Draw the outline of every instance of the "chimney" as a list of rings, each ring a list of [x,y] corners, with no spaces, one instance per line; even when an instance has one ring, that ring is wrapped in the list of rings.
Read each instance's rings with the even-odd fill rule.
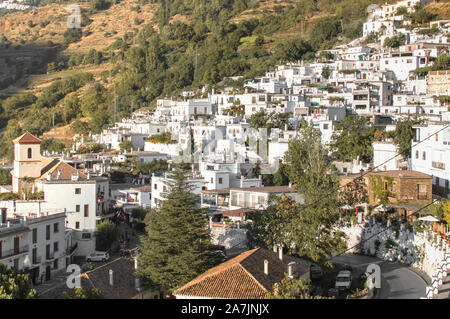
[[[113,275],[113,271],[111,268],[109,271],[109,282],[110,286],[114,286]]]
[[[269,275],[269,264],[268,260],[264,260],[264,273],[265,275]]]
[[[281,246],[279,246],[278,255],[279,253],[279,260],[282,261],[283,261],[283,250]]]
[[[294,277],[293,272],[294,274],[294,270],[295,262],[290,262],[288,265],[288,277],[292,279]]]

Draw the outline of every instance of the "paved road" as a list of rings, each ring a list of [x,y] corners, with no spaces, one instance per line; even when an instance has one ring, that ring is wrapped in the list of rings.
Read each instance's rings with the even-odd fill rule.
[[[402,265],[381,260],[377,258],[355,255],[342,255],[334,258],[332,261],[336,263],[341,263],[349,265],[355,268],[365,269],[369,263],[375,263],[379,265],[381,270],[381,288],[377,297],[379,299],[420,299],[421,297],[425,297],[425,290],[426,284],[425,280],[416,273],[407,267]]]

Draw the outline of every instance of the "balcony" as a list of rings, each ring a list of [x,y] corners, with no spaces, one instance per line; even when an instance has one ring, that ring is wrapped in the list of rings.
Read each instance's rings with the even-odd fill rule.
[[[433,160],[432,165],[432,167],[435,168],[443,170],[445,170],[445,163],[439,162],[434,162]]]
[[[53,261],[55,258],[55,254],[56,253],[52,252],[46,255],[46,261]]]
[[[32,262],[33,265],[40,265],[42,261],[42,257],[40,256],[38,257],[36,257]]]
[[[29,246],[27,245],[22,246],[17,248],[6,250],[2,250],[4,251],[0,252],[0,260],[12,257],[17,256],[28,253],[29,251]]]

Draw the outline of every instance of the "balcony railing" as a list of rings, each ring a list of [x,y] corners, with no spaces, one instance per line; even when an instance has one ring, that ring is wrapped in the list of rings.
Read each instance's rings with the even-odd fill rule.
[[[434,162],[433,160],[432,165],[432,167],[435,168],[443,170],[445,170],[445,163],[439,162]]]
[[[32,262],[33,265],[37,265],[41,264],[42,260],[42,257],[40,256],[38,257],[36,257]]]
[[[55,259],[55,254],[56,253],[52,252],[46,255],[46,259],[47,261]]]
[[[4,251],[0,252],[0,259],[11,257],[21,254],[26,253],[29,251],[29,246],[27,245],[25,245],[18,248],[11,249],[7,250],[2,250]]]

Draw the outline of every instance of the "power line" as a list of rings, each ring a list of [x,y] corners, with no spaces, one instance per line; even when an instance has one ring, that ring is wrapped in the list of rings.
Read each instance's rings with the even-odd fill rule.
[[[402,155],[398,153],[392,157],[380,164],[374,167],[369,170],[362,173],[358,176],[354,178],[346,184],[342,185],[338,188],[338,190],[342,189],[357,181],[358,180],[362,180],[362,177],[370,173],[374,172],[374,170],[385,164],[390,161]],[[413,148],[435,135],[449,127],[450,127],[450,124],[449,124],[430,135],[424,139],[421,140],[413,146],[410,148]],[[301,207],[305,208],[316,204],[322,200],[320,199],[317,200],[309,204],[303,205]],[[329,191],[328,193],[325,194],[325,196],[330,195]]]
[[[381,231],[374,234],[368,238],[365,239],[360,241],[359,243],[351,247],[328,259],[321,263],[322,264],[333,259],[334,258],[339,256],[356,247],[361,245],[363,243],[375,237],[391,228],[393,226],[389,225],[391,226],[387,226],[387,228]],[[409,215],[411,216],[415,215],[421,211],[439,201],[440,200],[436,199],[431,202],[432,203],[427,204],[411,214]]]

